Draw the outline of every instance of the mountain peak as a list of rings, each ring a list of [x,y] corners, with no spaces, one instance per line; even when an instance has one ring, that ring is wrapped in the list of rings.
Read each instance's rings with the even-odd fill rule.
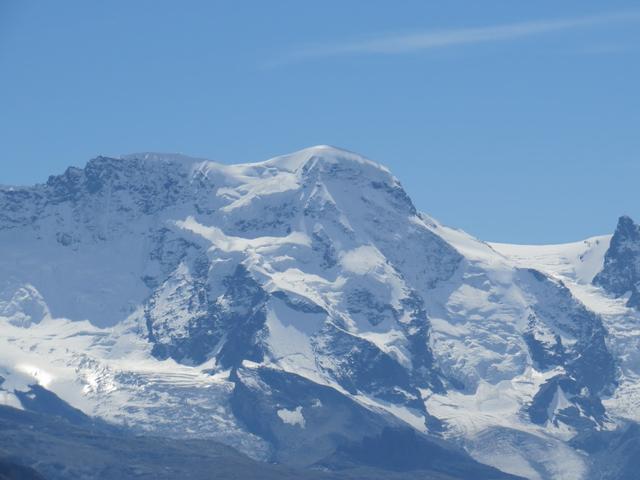
[[[382,165],[354,152],[341,148],[328,145],[316,145],[285,155],[274,157],[258,164],[292,172],[299,172],[319,163],[325,164],[344,164],[346,163],[380,171],[390,176],[390,171]]]
[[[640,227],[628,216],[624,215],[619,218],[616,230],[611,240],[610,246],[605,256],[604,268],[594,279],[593,283],[602,287],[608,292],[617,296],[621,296],[630,292],[628,306],[640,306],[638,299],[640,295]]]
[[[625,237],[631,237],[635,238],[640,239],[640,226],[635,223],[632,218],[626,215],[622,215],[624,216],[619,217],[618,222],[616,229],[616,234],[621,235]]]
[[[210,163],[215,163],[210,160],[202,158],[194,157],[178,153],[150,152],[139,152],[135,153],[127,154],[119,156],[121,160],[139,160],[147,162],[171,163],[192,164],[205,162]]]

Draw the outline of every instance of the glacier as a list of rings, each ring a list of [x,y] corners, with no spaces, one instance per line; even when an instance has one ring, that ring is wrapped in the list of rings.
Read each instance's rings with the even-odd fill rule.
[[[231,446],[255,459],[300,467],[335,468],[354,458],[376,463],[362,451],[374,451],[395,442],[424,445],[451,461],[499,478],[564,479],[602,478],[601,459],[575,440],[616,432],[640,420],[640,314],[637,298],[640,287],[640,227],[622,216],[614,233],[570,244],[541,246],[486,243],[419,212],[390,170],[356,153],[328,146],[318,146],[258,163],[229,165],[174,154],[140,153],[117,158],[99,157],[32,187],[0,187],[0,403],[27,411],[44,389],[88,416],[140,432],[182,439],[212,439]]]

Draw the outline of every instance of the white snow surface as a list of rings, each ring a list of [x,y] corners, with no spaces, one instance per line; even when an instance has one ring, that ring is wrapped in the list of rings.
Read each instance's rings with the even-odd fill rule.
[[[604,262],[604,256],[609,246],[612,235],[604,235],[589,238],[583,241],[565,244],[549,245],[520,245],[497,243],[490,244],[495,250],[504,255],[517,264],[530,268],[535,268],[545,272],[569,279],[581,284],[590,284],[597,273],[602,270]]]
[[[301,428],[305,428],[305,421],[304,417],[302,413],[302,408],[303,407],[299,406],[294,409],[290,410],[286,409],[281,409],[277,410],[277,416],[281,419],[283,423],[293,426],[297,426]]]

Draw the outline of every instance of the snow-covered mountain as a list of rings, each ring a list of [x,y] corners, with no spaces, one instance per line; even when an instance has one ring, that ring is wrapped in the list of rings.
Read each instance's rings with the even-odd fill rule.
[[[387,169],[357,154],[321,145],[259,163],[229,166],[177,155],[139,154],[116,159],[100,157],[33,187],[0,187],[0,403],[26,409],[44,388],[86,414],[140,431],[182,438],[212,438],[235,447],[254,458],[297,466],[337,467],[348,457],[371,463],[381,460],[361,453],[402,441],[422,445],[416,457],[448,459],[427,465],[461,478],[509,478],[476,462],[530,479],[584,479],[594,470],[592,457],[570,440],[576,436],[614,430],[627,422],[640,422],[639,312],[636,301],[640,278],[640,230],[627,216],[621,219],[615,234],[559,246],[523,246],[485,243],[418,212],[397,179]]]

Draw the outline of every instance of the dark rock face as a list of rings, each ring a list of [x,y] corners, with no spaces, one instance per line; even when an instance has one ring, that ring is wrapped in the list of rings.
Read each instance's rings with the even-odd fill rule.
[[[548,421],[565,423],[579,430],[598,427],[607,419],[600,397],[611,392],[616,383],[617,373],[615,362],[606,345],[607,332],[600,318],[573,298],[567,288],[560,282],[555,281],[534,270],[527,270],[530,280],[528,290],[540,300],[533,304],[524,338],[537,370],[546,371],[558,367],[562,368],[566,374],[551,377],[539,390],[528,409],[531,422],[542,425]],[[560,405],[550,415],[553,405]]]
[[[566,358],[566,353],[560,335],[555,335],[545,336],[545,330],[534,315],[530,315],[527,330],[524,335],[525,342],[526,342],[531,356],[535,364],[536,368],[543,371],[563,364]]]
[[[529,416],[532,422],[541,425],[545,424],[550,419],[555,425],[560,422],[573,427],[579,431],[596,428],[605,419],[605,410],[598,395],[583,391],[581,384],[574,379],[566,375],[559,375],[550,379],[543,385],[535,396],[532,403],[528,409]],[[559,403],[558,398],[560,394],[572,404],[559,407],[550,417],[549,410],[554,403]]]
[[[320,347],[336,360],[327,368],[345,390],[355,395],[359,391],[366,392],[383,399],[394,401],[403,396],[400,389],[407,391],[412,390],[409,373],[394,359],[380,350],[372,343],[348,333],[331,325],[327,325]]]
[[[67,231],[57,232],[61,244],[69,244],[70,231],[82,229],[92,233],[91,241],[100,241],[120,235],[145,216],[152,216],[165,209],[181,205],[188,205],[196,211],[209,211],[215,208],[215,201],[209,194],[216,186],[211,179],[196,178],[178,161],[148,161],[142,158],[117,159],[106,157],[96,157],[83,168],[70,167],[62,175],[50,176],[45,184],[28,187],[0,187],[0,230],[29,226],[39,231],[46,222],[54,222]]]
[[[154,345],[152,353],[159,359],[172,358],[177,361],[192,364],[201,364],[213,356],[223,368],[238,367],[244,359],[259,362],[263,357],[263,350],[260,341],[265,322],[265,304],[268,296],[242,265],[238,265],[233,273],[221,279],[226,291],[221,297],[214,299],[209,298],[206,281],[209,273],[209,264],[206,257],[200,256],[184,267],[189,270],[174,274],[154,295],[148,303],[146,316],[149,339]]]
[[[630,294],[627,306],[640,309],[640,227],[629,216],[622,216],[619,220],[609,248],[605,256],[604,269],[594,277],[593,283],[615,296]]]

